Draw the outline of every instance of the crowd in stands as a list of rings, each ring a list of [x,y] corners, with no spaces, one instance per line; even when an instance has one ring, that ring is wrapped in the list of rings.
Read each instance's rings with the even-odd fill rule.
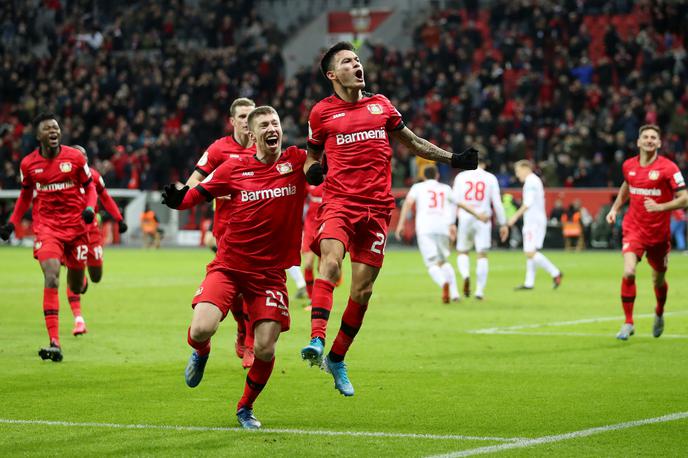
[[[365,64],[368,90],[388,95],[416,133],[445,148],[460,150],[476,142],[488,151],[491,167],[503,187],[516,185],[510,164],[526,156],[535,160],[546,186],[617,186],[622,182],[621,162],[634,152],[638,126],[656,122],[663,128],[663,150],[688,176],[688,5],[684,2],[627,0],[576,2],[494,0],[490,9],[478,8],[476,1],[456,2],[461,8],[436,10],[414,30],[414,48],[403,52],[384,45],[367,43],[373,57]],[[43,107],[57,112],[63,126],[63,144],[83,144],[110,187],[157,189],[172,180],[186,178],[206,146],[224,133],[226,111],[234,97],[245,96],[276,107],[282,118],[286,144],[304,145],[309,107],[329,93],[316,64],[286,80],[280,48],[286,37],[274,24],[258,16],[250,0],[187,0],[135,2],[37,0],[4,3],[0,8],[0,165],[3,169],[1,188],[17,188],[19,160],[36,146],[30,120]],[[410,186],[416,175],[416,160],[400,145],[394,145],[393,186]],[[451,169],[441,169],[442,179],[451,180]]]

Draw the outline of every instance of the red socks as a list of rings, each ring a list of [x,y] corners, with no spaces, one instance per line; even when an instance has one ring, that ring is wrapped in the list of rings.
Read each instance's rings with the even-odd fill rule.
[[[237,406],[237,410],[241,409],[242,407],[253,408],[253,403],[267,383],[271,375],[275,361],[274,356],[271,361],[264,361],[256,358],[247,374],[245,385],[244,393]]]
[[[654,289],[657,302],[655,312],[657,316],[662,316],[664,312],[664,306],[666,302],[668,290],[668,283],[665,281],[664,285],[658,288],[656,286]]]
[[[312,298],[314,282],[313,269],[311,268],[307,268],[305,269],[304,270],[304,278],[306,282],[306,287],[307,293],[309,298]]]
[[[329,354],[330,359],[334,362],[342,361],[359,330],[362,324],[367,308],[367,304],[360,304],[349,298],[347,306],[342,317],[341,326]]]
[[[190,333],[190,326],[187,333],[187,341],[190,346],[195,349],[196,353],[200,356],[204,356],[209,354],[211,349],[210,338],[203,342],[198,342],[192,339]]]
[[[67,284],[67,297],[70,307],[75,318],[81,316],[80,294],[75,294]]]
[[[622,306],[624,311],[625,317],[625,323],[633,324],[633,311],[634,303],[636,296],[636,286],[634,277],[628,278],[622,278],[621,290],[621,294]]]
[[[333,304],[333,292],[335,285],[329,281],[319,278],[314,281],[312,297],[311,322],[311,338],[318,337],[325,340],[327,324],[329,319],[330,312]]]
[[[53,340],[59,344],[59,307],[58,288],[44,288],[43,309],[46,326],[51,343]]]

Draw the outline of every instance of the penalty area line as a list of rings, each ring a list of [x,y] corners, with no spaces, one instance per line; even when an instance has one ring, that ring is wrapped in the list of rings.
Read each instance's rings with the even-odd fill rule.
[[[426,458],[454,458],[484,454],[489,453],[495,453],[507,450],[530,447],[542,444],[553,443],[600,434],[606,432],[627,429],[645,425],[669,422],[688,418],[688,412],[679,412],[658,417],[633,421],[610,425],[586,429],[563,434],[543,436],[538,438],[528,439],[498,445],[481,447],[439,455],[434,455]]]
[[[314,430],[263,428],[251,431],[238,427],[216,427],[172,425],[134,424],[101,423],[95,422],[77,422],[38,420],[4,419],[0,418],[0,424],[70,427],[97,428],[155,430],[192,431],[206,431],[210,432],[217,431],[281,434],[328,436],[373,437],[411,439],[449,440],[487,441],[498,442],[520,442],[528,439],[518,437],[512,438],[481,436],[459,435],[445,435],[410,433],[398,433],[355,431],[338,431]]]

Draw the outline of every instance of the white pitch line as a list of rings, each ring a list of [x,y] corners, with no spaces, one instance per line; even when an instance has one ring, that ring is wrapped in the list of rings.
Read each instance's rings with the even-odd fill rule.
[[[127,424],[84,422],[50,421],[44,420],[32,420],[0,419],[0,424],[33,425],[72,427],[127,429],[169,430],[182,431],[215,431],[292,434],[303,435],[331,436],[375,437],[390,438],[444,440],[461,440],[507,442],[520,442],[528,439],[515,437],[511,438],[461,435],[442,435],[426,434],[349,431],[306,430],[294,429],[281,429],[263,428],[259,430],[249,431],[239,427],[217,427],[145,424]]]
[[[500,335],[538,336],[563,336],[586,337],[599,337],[606,338],[613,337],[613,333],[586,333],[564,332],[531,332],[498,330],[493,332],[485,332],[479,334]],[[661,339],[688,339],[688,335],[670,334],[662,334]],[[651,334],[644,335],[636,333],[633,337],[633,339],[642,338],[648,338],[656,339]]]
[[[545,327],[564,326],[611,321],[616,321],[623,318],[619,316],[614,316],[612,317],[601,317],[576,320],[544,323],[528,324],[500,327],[487,328],[467,331],[468,333],[479,334],[492,334],[503,331],[513,331],[523,329],[533,329]],[[675,311],[671,312],[665,312],[664,316],[684,315],[688,313],[688,311]],[[634,316],[637,318],[650,318],[656,316],[654,314],[641,314]]]
[[[680,420],[688,418],[688,412],[679,412],[658,417],[621,423],[617,424],[592,428],[556,435],[543,436],[538,438],[528,439],[515,442],[491,446],[487,446],[439,455],[435,455],[426,458],[454,458],[484,454],[489,453],[495,453],[511,449],[524,448],[542,444],[559,442],[603,433],[607,432],[631,428],[650,424],[654,424]]]

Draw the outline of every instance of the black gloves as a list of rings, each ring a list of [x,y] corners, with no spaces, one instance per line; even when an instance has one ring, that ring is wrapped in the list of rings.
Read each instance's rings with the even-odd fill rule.
[[[451,164],[452,168],[456,168],[465,170],[469,170],[476,169],[478,164],[478,150],[473,147],[470,147],[460,153],[453,153],[451,159]]]
[[[86,207],[82,213],[82,217],[86,224],[91,224],[93,221],[95,217],[95,213],[93,208],[91,207]]]
[[[121,219],[118,223],[118,230],[120,234],[126,232],[128,228],[127,224],[122,220]]]
[[[310,185],[316,186],[320,185],[324,180],[324,170],[322,166],[319,162],[314,162],[309,168],[306,173],[306,179],[307,183],[312,184]]]
[[[174,184],[169,184],[164,186],[162,196],[162,203],[173,209],[177,209],[180,205],[189,189],[189,186],[185,186],[178,190]]]
[[[13,223],[9,222],[8,223],[1,226],[0,227],[0,238],[3,240],[8,240],[15,227]]]

